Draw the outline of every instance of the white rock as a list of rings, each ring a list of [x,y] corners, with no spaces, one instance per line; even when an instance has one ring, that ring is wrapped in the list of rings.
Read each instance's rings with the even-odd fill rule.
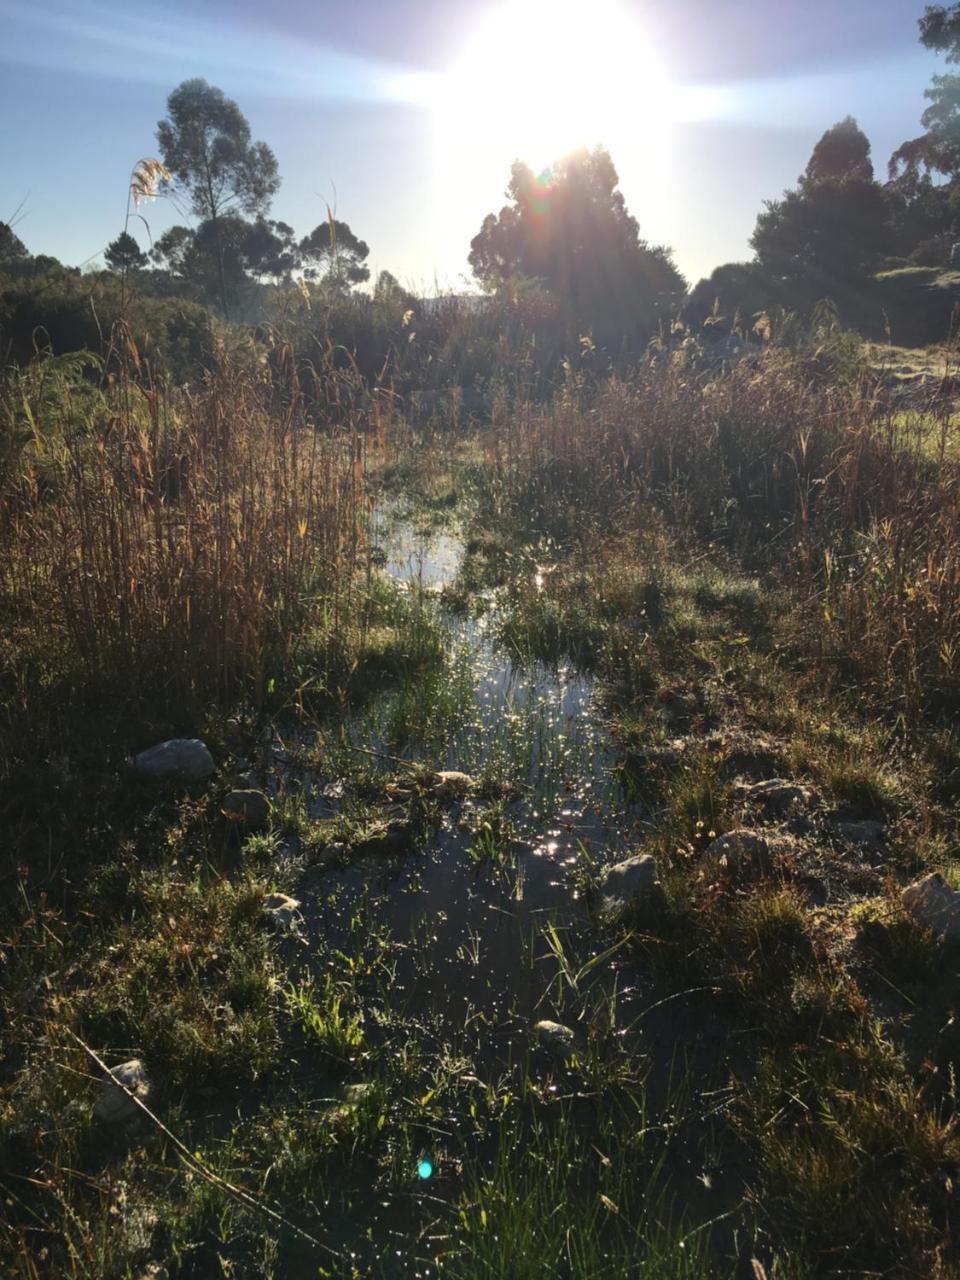
[[[442,799],[451,800],[461,799],[469,793],[475,785],[472,777],[464,772],[453,770],[435,772],[433,785],[431,789],[433,793]]]
[[[637,855],[606,868],[601,883],[601,889],[605,897],[613,903],[626,903],[642,897],[660,887],[658,863],[652,855]]]
[[[146,1103],[153,1089],[140,1059],[132,1059],[111,1069],[109,1078],[104,1082],[93,1108],[94,1119],[102,1123],[113,1125],[128,1123],[143,1114],[127,1090]]]
[[[944,940],[953,941],[960,940],[960,892],[952,888],[939,872],[934,872],[906,887],[901,894],[901,904],[918,919],[930,927]]]
[[[201,781],[211,777],[215,767],[213,759],[206,745],[200,739],[171,739],[147,749],[133,757],[132,764],[137,773],[149,778],[182,781]]]
[[[300,901],[284,893],[277,892],[266,895],[263,901],[263,911],[271,917],[276,924],[285,929],[289,929],[295,926],[299,918]]]
[[[537,1042],[559,1057],[566,1058],[572,1053],[575,1047],[575,1035],[572,1029],[562,1024],[549,1020],[541,1020],[535,1024],[533,1029]]]

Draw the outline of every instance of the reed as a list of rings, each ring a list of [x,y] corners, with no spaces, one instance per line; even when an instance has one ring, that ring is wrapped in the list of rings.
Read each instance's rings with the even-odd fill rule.
[[[652,516],[731,551],[749,568],[788,589],[793,598],[795,638],[848,681],[856,680],[888,708],[914,721],[932,710],[955,708],[960,697],[960,454],[949,402],[906,413],[885,398],[866,370],[843,380],[820,371],[810,355],[772,349],[727,371],[706,374],[681,354],[652,358],[628,380],[615,377],[591,386],[574,375],[549,405],[520,404],[487,438],[491,481],[483,497],[489,522],[508,518],[526,534],[570,547],[596,536],[648,527]]]
[[[95,358],[41,358],[23,370],[9,370],[0,384],[0,418],[7,447],[0,482],[0,608],[8,624],[0,659],[0,688],[8,730],[31,718],[35,737],[45,692],[61,703],[93,691],[133,718],[149,706],[151,721],[192,722],[209,706],[261,705],[289,671],[297,638],[311,624],[336,632],[350,616],[361,548],[364,451],[356,413],[331,425],[306,412],[295,369],[259,369],[223,350],[205,380],[193,387],[176,387],[147,367],[128,332],[114,333],[113,348],[124,351],[124,371],[109,377]]]

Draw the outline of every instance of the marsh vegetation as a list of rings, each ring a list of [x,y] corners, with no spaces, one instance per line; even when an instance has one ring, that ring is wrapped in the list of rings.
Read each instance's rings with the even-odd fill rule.
[[[932,328],[957,282],[941,267],[953,208],[931,184],[941,126],[899,153],[891,184],[875,182],[866,139],[849,119],[823,135],[796,190],[760,214],[754,260],[687,293],[667,249],[642,241],[605,150],[575,152],[544,177],[515,164],[507,207],[485,219],[470,254],[484,297],[418,299],[385,272],[365,295],[367,245],[333,214],[302,239],[268,215],[277,161],[222,92],[191,80],[170,95],[159,158],[134,169],[131,202],[168,185],[191,199],[197,225],[167,232],[147,260],[126,228],[89,279],[35,257],[0,223],[0,826],[0,1268],[5,1276],[124,1280],[262,1277],[651,1280],[960,1276],[957,1230],[960,910],[960,456],[956,336],[922,349],[873,341],[878,296],[939,290]],[[873,233],[849,256],[850,208],[871,212]],[[923,38],[938,48],[950,33],[927,14]]]

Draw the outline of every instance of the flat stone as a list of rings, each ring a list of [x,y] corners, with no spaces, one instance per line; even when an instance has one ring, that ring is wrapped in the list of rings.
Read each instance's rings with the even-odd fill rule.
[[[837,834],[847,843],[875,850],[881,849],[885,842],[886,830],[884,822],[874,819],[864,819],[866,820],[839,822],[836,825]]]
[[[229,792],[223,801],[222,810],[223,815],[232,821],[238,822],[251,829],[260,829],[266,825],[270,812],[270,802],[263,792],[253,789],[237,789]]]
[[[206,780],[214,773],[215,764],[207,746],[200,739],[171,739],[158,744],[139,753],[132,758],[133,768],[139,775],[153,779],[189,782]]]
[[[98,1122],[109,1125],[123,1125],[140,1118],[141,1110],[127,1091],[128,1090],[145,1103],[149,1099],[152,1088],[141,1059],[133,1059],[110,1069],[109,1078],[103,1082],[100,1093],[93,1107],[93,1116]]]
[[[746,875],[757,878],[771,875],[773,868],[770,844],[766,837],[754,830],[742,828],[727,833],[713,840],[704,850],[704,859],[719,869],[738,876]]]
[[[945,941],[960,941],[960,891],[953,889],[939,872],[934,872],[906,887],[901,894],[901,905],[923,923],[929,926]]]
[[[820,807],[821,802],[818,794],[813,788],[781,778],[775,778],[750,784],[743,784],[737,789],[741,798],[749,803],[757,805],[766,811],[783,815],[790,812],[808,810]]]
[[[277,892],[266,895],[263,901],[263,911],[272,918],[274,922],[282,928],[289,929],[295,926],[299,917],[300,901],[284,893]]]
[[[562,1024],[549,1020],[541,1020],[536,1023],[533,1029],[535,1037],[538,1043],[560,1058],[567,1058],[575,1049],[575,1035],[572,1029]]]
[[[653,856],[644,854],[631,857],[605,869],[601,882],[601,890],[607,900],[613,903],[627,903],[646,896],[660,888],[658,864]]]

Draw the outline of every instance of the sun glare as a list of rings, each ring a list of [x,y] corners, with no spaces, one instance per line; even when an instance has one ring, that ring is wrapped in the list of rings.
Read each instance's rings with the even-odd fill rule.
[[[669,106],[671,88],[638,23],[617,0],[596,0],[588,7],[579,0],[510,0],[491,9],[475,30],[463,54],[443,82],[438,103],[444,129],[471,149],[512,159],[519,156],[538,169],[571,149],[602,143],[612,149],[623,134],[650,138]]]
[[[418,99],[431,109],[437,153],[433,201],[442,214],[439,249],[459,257],[462,243],[477,231],[483,212],[499,210],[513,159],[522,159],[538,172],[573,149],[604,144],[623,178],[644,191],[644,211],[654,214],[671,197],[671,125],[713,111],[700,94],[672,83],[643,27],[624,0],[595,0],[588,6],[580,0],[499,0],[485,9],[449,71],[424,84]]]

